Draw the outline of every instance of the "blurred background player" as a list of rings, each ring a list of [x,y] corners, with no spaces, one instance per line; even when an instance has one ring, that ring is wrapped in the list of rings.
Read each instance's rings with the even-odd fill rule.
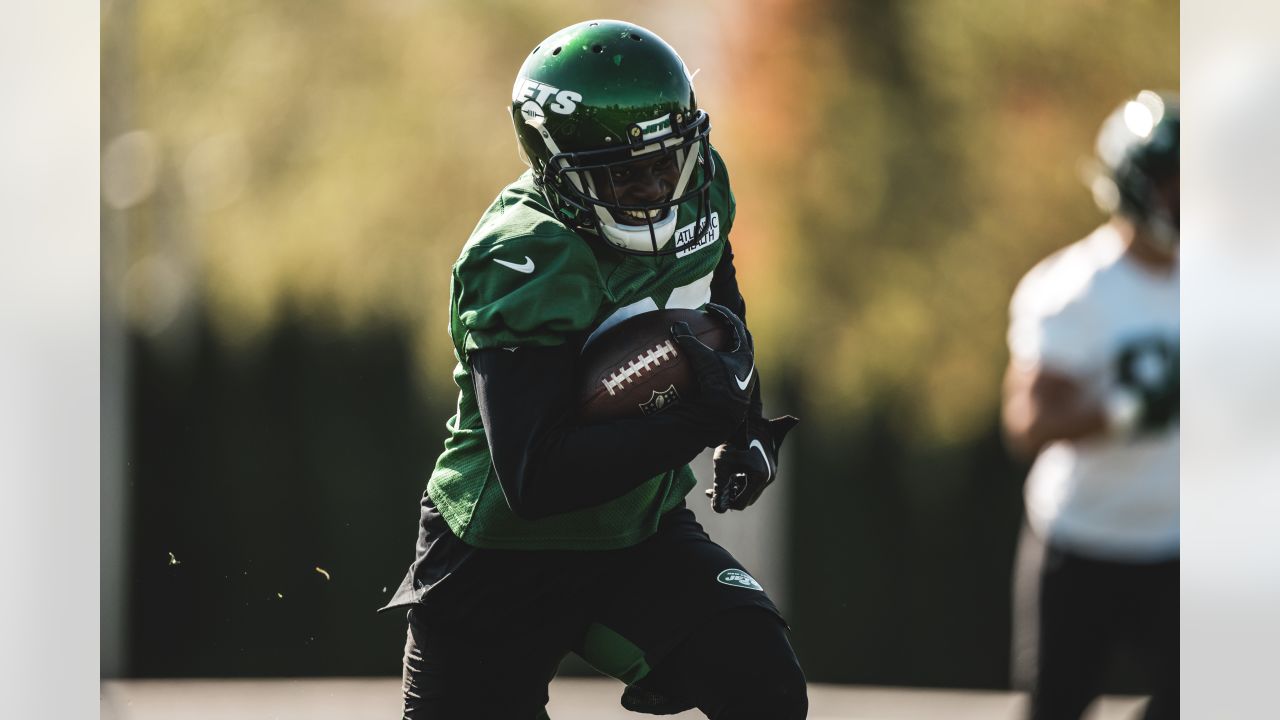
[[[1112,218],[1089,235],[1040,262],[1021,281],[1010,304],[1009,361],[1004,390],[1003,421],[1012,447],[1036,458],[1025,486],[1026,521],[1015,570],[1015,615],[1013,665],[1015,685],[1031,691],[1031,718],[1077,718],[1103,690],[1108,658],[1122,642],[1134,647],[1150,680],[1147,718],[1178,717],[1179,444],[1179,114],[1176,94],[1143,91],[1106,118],[1097,141],[1098,172],[1093,185],[1095,197]]]
[[[526,719],[544,717],[549,684],[561,660],[572,651],[628,685],[621,702],[629,709],[663,715],[696,707],[713,718],[802,718],[807,708],[805,682],[779,613],[763,589],[727,551],[710,540],[683,501],[696,482],[687,464],[705,448],[715,448],[712,505],[717,512],[746,509],[775,477],[779,445],[795,419],[764,420],[761,413],[758,376],[728,239],[736,212],[726,170],[709,142],[710,119],[696,104],[690,73],[676,52],[655,34],[629,23],[601,20],[572,25],[541,42],[528,56],[512,89],[511,113],[527,172],[503,190],[483,216],[452,269],[450,329],[457,358],[458,409],[423,500],[416,559],[388,607],[410,606],[404,662],[405,717]],[[723,353],[702,345],[682,322],[671,329],[699,381],[699,394],[644,418],[582,423],[576,418],[577,356],[589,336],[633,315],[651,310],[706,307],[724,318],[737,338]]]

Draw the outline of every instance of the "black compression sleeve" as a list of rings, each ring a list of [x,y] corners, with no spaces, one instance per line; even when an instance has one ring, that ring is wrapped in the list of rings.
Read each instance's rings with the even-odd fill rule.
[[[719,442],[708,435],[691,408],[681,404],[647,417],[578,425],[575,406],[577,345],[572,343],[556,347],[472,351],[469,364],[493,463],[509,507],[522,519],[535,519],[598,505],[623,495],[651,477],[688,463],[704,448]]]
[[[745,300],[741,294],[736,277],[736,269],[733,264],[734,254],[730,243],[727,238],[722,256],[713,274],[711,285],[711,302],[727,307],[747,325],[746,307]],[[761,383],[759,376],[753,389],[748,420],[762,418]]]
[[[731,245],[727,239],[721,258],[714,271],[710,288],[711,302],[727,307],[746,324],[747,322],[745,301],[741,294],[736,277],[736,270],[733,264],[734,255]]]

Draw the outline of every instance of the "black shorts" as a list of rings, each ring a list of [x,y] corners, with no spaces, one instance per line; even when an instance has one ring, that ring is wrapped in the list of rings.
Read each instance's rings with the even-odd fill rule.
[[[537,717],[547,700],[547,686],[563,657],[575,652],[600,671],[630,684],[640,680],[709,617],[733,608],[756,607],[781,618],[766,593],[725,549],[712,542],[689,509],[682,507],[667,513],[655,535],[634,547],[611,551],[532,551],[478,550],[408,610],[409,630],[405,654],[406,705],[419,698],[437,706],[498,693],[510,698],[509,717]]]

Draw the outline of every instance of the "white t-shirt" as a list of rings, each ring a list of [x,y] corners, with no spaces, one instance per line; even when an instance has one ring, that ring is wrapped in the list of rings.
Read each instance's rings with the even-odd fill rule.
[[[1041,367],[1073,377],[1089,393],[1100,400],[1115,387],[1118,359],[1124,350],[1144,341],[1163,343],[1176,354],[1179,340],[1179,283],[1177,270],[1163,274],[1148,270],[1124,255],[1124,242],[1113,227],[1105,224],[1087,237],[1044,259],[1023,278],[1012,298],[1008,341],[1013,362],[1022,367]],[[1154,560],[1177,556],[1179,543],[1179,432],[1176,420],[1169,430],[1127,438],[1104,436],[1047,445],[1036,459],[1024,489],[1028,520],[1033,530],[1055,544],[1100,558]]]

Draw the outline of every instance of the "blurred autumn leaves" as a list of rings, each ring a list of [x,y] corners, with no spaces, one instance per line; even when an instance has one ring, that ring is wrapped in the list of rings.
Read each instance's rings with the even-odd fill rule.
[[[103,6],[103,124],[104,280],[107,302],[160,343],[178,341],[193,306],[207,311],[225,341],[250,349],[288,312],[339,329],[390,323],[412,330],[424,387],[447,395],[452,356],[445,331],[449,267],[480,213],[502,185],[521,171],[504,105],[518,63],[537,41],[561,26],[594,16],[631,18],[671,40],[693,69],[740,203],[733,241],[764,368],[800,390],[811,414],[851,419],[889,398],[903,442],[955,444],[975,437],[997,403],[1007,299],[1015,281],[1037,258],[1085,233],[1099,218],[1077,176],[1099,121],[1122,97],[1141,87],[1178,86],[1177,2],[905,1],[766,0],[758,2],[658,3],[375,1],[298,2],[113,0]]]

